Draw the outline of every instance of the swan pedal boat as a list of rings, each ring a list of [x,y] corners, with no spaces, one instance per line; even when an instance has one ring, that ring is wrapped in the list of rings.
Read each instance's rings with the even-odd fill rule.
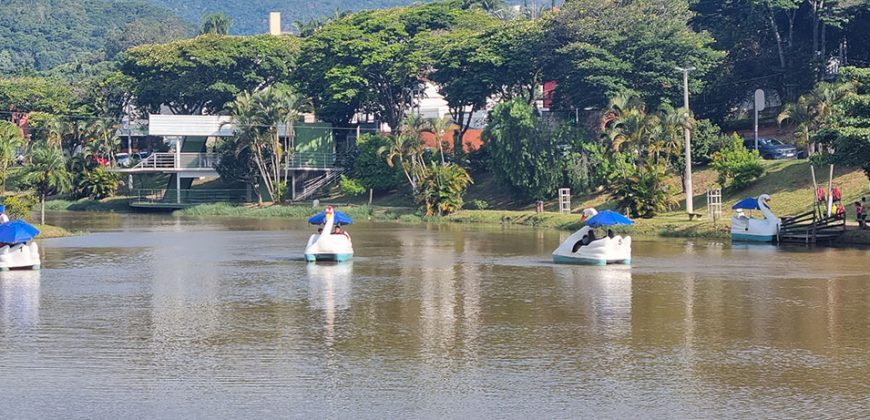
[[[27,269],[40,270],[41,263],[38,245],[32,241],[20,244],[6,245],[0,248],[0,271],[6,271],[14,269]]]
[[[592,228],[585,226],[573,234],[556,249],[552,255],[554,263],[561,264],[599,265],[616,264],[631,264],[631,237],[616,235],[612,238],[605,236],[581,246],[574,251],[576,245],[583,240],[584,236],[588,235]]]
[[[731,237],[732,241],[764,242],[772,242],[776,241],[781,223],[781,219],[776,216],[772,211],[769,205],[771,198],[768,194],[764,194],[756,198],[749,198],[742,200],[731,208],[739,211],[731,220]],[[750,218],[741,211],[745,209],[750,210],[760,210],[765,219]]]
[[[332,233],[335,226],[347,225],[352,223],[350,218],[334,210],[331,205],[325,211],[309,219],[309,223],[315,224],[319,224],[323,223],[322,231],[318,234],[313,234],[309,239],[305,251],[305,258],[307,262],[327,261],[344,262],[352,259],[354,253],[351,240],[350,235],[345,232],[336,234]]]
[[[635,223],[628,218],[614,211],[606,210],[599,213],[594,208],[584,209],[581,221],[586,225],[573,234],[556,249],[552,255],[554,263],[561,264],[603,265],[612,264],[631,264],[631,236],[623,237],[619,235],[605,235],[600,238],[589,241],[588,236],[593,233],[595,228],[606,227],[616,225],[630,225]]]

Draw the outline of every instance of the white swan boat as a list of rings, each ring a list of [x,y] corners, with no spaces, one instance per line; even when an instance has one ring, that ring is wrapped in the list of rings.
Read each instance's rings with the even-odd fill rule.
[[[770,208],[769,203],[772,199],[768,194],[764,194],[756,198],[748,198],[740,201],[731,208],[738,212],[731,220],[731,237],[733,241],[772,242],[776,240],[782,220],[776,216]],[[763,219],[753,218],[746,215],[744,210],[759,210],[764,217]]]
[[[15,220],[7,223],[0,224],[0,271],[7,271],[13,269],[32,269],[36,270],[40,269],[41,263],[39,250],[38,246],[33,240],[40,232],[34,227],[21,220]]]
[[[632,256],[631,251],[631,236],[614,235],[608,229],[608,234],[597,237],[595,233],[595,228],[620,224],[634,224],[631,220],[615,212],[605,210],[592,217],[587,221],[585,226],[570,236],[552,253],[553,263],[568,264],[602,265],[611,264],[630,264]]]
[[[325,211],[318,214],[309,219],[309,223],[313,224],[322,225],[319,234],[312,234],[305,249],[305,258],[307,262],[326,261],[332,261],[341,262],[351,260],[354,254],[351,238],[349,234],[341,230],[341,225],[348,225],[352,223],[351,219],[345,215],[334,210],[332,206],[328,206]]]

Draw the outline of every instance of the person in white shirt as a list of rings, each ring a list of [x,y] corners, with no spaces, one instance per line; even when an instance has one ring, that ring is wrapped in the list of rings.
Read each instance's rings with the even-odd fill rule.
[[[9,217],[5,214],[5,207],[2,205],[0,205],[0,223],[6,223],[10,221]]]

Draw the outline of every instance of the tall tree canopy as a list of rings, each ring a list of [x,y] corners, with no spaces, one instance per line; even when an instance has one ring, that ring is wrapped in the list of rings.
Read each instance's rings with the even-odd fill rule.
[[[706,76],[719,62],[724,54],[709,47],[714,39],[707,34],[693,31],[688,22],[692,16],[686,0],[575,0],[565,4],[564,8],[550,19],[547,26],[550,56],[547,65],[547,75],[558,82],[557,104],[565,108],[605,105],[608,97],[621,92],[632,91],[648,102],[654,104],[664,98],[677,99],[682,95],[682,75],[674,67],[694,66],[697,70],[693,72],[691,90],[701,91]]]
[[[232,37],[212,35],[204,35],[194,39],[178,41],[166,44],[141,46],[127,51],[120,65],[121,71],[133,80],[132,90],[139,107],[149,111],[156,111],[164,104],[174,112],[184,114],[213,113],[222,109],[241,92],[259,90],[279,82],[288,80],[293,72],[299,50],[299,40],[291,36],[274,36]]]
[[[371,113],[395,130],[399,128],[403,115],[412,102],[415,93],[420,91],[424,60],[415,52],[423,38],[433,31],[446,29],[456,24],[463,11],[455,1],[416,6],[362,12],[331,21],[304,40],[299,60],[300,66],[296,81],[302,92],[311,97],[320,118],[338,124],[346,124],[358,110]]]
[[[72,93],[68,85],[51,79],[39,77],[16,77],[6,79],[0,78],[0,111],[17,111],[21,112],[40,111],[55,113],[64,113],[70,111],[72,99]]]

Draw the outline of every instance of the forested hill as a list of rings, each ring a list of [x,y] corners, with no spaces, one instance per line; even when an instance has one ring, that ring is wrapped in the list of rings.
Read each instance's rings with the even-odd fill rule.
[[[148,0],[154,3],[170,9],[189,22],[198,23],[204,15],[218,12],[226,14],[233,19],[232,33],[241,34],[248,34],[265,33],[268,29],[267,23],[269,11],[282,11],[283,19],[283,30],[288,31],[295,30],[294,21],[304,21],[334,14],[337,10],[341,11],[350,10],[377,9],[412,4],[415,0],[264,0],[260,1],[240,0]]]
[[[118,52],[139,44],[154,42],[163,42],[194,34],[193,25],[183,21],[167,9],[141,1],[81,0],[2,0],[0,10],[0,74],[24,68],[43,70],[71,61],[94,62],[111,58]]]

